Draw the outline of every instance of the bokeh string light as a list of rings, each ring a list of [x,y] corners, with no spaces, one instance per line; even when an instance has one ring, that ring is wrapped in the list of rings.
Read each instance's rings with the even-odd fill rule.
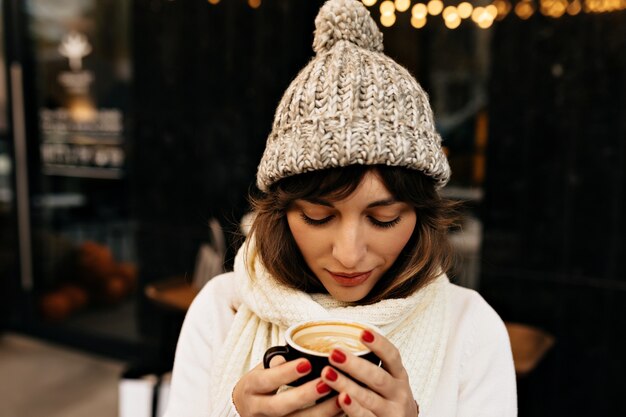
[[[394,0],[361,0],[364,5],[371,8],[378,4],[380,15],[380,23],[386,27],[391,27],[398,21],[398,13],[410,12],[410,24],[417,29],[424,28],[429,21],[435,21],[441,19],[447,28],[454,29],[460,26],[464,20],[470,21],[479,27],[485,29],[490,28],[496,20],[501,20],[510,15],[526,21],[537,13],[553,18],[560,18],[564,16],[575,16],[581,13],[606,13],[626,10],[626,0],[481,0],[473,4],[466,0]],[[262,7],[262,0],[247,0],[249,7],[256,9]],[[206,0],[209,4],[215,6],[219,4],[222,0]]]
[[[603,13],[626,10],[626,0],[501,0],[483,1],[479,4],[473,4],[467,1],[453,2],[438,0],[385,0],[380,2],[379,8],[381,25],[388,27],[392,26],[397,20],[396,13],[411,10],[410,22],[412,26],[418,29],[425,27],[427,22],[435,17],[442,19],[447,28],[454,29],[460,26],[463,20],[471,21],[479,27],[485,29],[491,27],[496,20],[501,20],[510,15],[526,21],[536,13],[553,18],[559,18],[567,15],[574,16],[580,13]],[[379,0],[361,0],[363,4],[369,7],[375,6]]]

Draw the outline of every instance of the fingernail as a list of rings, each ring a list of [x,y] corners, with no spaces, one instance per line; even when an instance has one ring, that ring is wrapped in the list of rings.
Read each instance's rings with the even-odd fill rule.
[[[374,340],[374,335],[369,331],[368,330],[364,330],[361,336],[362,340],[368,343],[372,343]]]
[[[348,394],[346,394],[344,400],[344,404],[349,405],[351,404],[351,399]]]
[[[331,389],[325,382],[321,381],[316,385],[316,389],[319,394],[323,394],[328,393]]]
[[[339,401],[339,396],[338,396],[334,399],[336,399],[336,404],[337,408],[341,408]]]
[[[306,361],[299,363],[296,369],[298,371],[296,372],[303,374],[308,372],[311,370],[311,366],[310,362]]]
[[[331,354],[331,357],[332,361],[339,363],[344,363],[346,359],[346,355],[342,352],[338,350],[333,350]]]
[[[338,377],[337,373],[332,369],[328,369],[326,373],[326,378],[331,381],[336,381]]]

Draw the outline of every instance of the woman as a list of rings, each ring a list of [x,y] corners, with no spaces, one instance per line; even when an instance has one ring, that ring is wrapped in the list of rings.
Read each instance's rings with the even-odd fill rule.
[[[206,285],[191,306],[183,326],[176,355],[167,417],[202,416],[430,416],[434,417],[471,416],[511,417],[517,415],[514,368],[507,333],[501,319],[476,292],[451,285],[445,273],[451,261],[445,234],[453,219],[452,204],[442,200],[436,191],[448,182],[450,171],[434,123],[427,96],[409,73],[382,53],[382,36],[364,6],[356,0],[329,0],[316,18],[315,57],[299,74],[282,97],[257,175],[257,184],[262,193],[253,202],[255,218],[247,240],[236,257],[234,271],[215,278]],[[385,333],[364,332],[361,341],[383,360],[380,368],[337,348],[331,353],[330,364],[312,381],[295,388],[284,387],[312,370],[306,359],[274,364],[267,370],[260,363],[267,347],[282,344],[285,330],[294,323],[329,317],[348,318],[372,323]]]

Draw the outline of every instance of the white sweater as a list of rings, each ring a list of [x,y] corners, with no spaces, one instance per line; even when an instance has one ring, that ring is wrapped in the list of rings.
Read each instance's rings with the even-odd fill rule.
[[[451,284],[450,294],[451,324],[446,355],[434,398],[429,410],[421,410],[419,417],[517,417],[517,401],[515,373],[508,334],[502,320],[477,292]],[[208,415],[211,407],[208,397],[212,363],[225,339],[235,315],[235,306],[239,305],[234,284],[233,273],[227,273],[214,278],[205,285],[192,304],[185,319],[178,342],[167,411],[165,417],[203,417]]]

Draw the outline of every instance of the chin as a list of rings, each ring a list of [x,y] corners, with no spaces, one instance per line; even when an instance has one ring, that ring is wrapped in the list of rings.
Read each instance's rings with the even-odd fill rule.
[[[343,302],[347,302],[352,303],[357,302],[361,300],[366,297],[367,293],[363,293],[362,291],[333,291],[335,292],[330,292],[331,296],[337,300]]]

